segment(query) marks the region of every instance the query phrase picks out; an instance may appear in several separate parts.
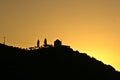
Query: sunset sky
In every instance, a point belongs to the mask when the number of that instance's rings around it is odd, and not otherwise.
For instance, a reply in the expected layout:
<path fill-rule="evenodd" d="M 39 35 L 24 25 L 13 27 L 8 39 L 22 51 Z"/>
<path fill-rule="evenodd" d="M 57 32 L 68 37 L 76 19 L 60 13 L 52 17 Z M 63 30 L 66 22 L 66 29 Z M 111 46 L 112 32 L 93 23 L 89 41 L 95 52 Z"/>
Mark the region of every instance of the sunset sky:
<path fill-rule="evenodd" d="M 63 44 L 68 45 L 69 45 L 75 50 L 86 53 L 92 57 L 94 57 L 99 60 L 100 60 L 106 64 L 108 64 L 112 65 L 115 69 L 120 71 L 120 0 L 0 0 L 0 43 L 3 43 L 3 38 L 5 35 L 6 39 L 6 44 L 8 45 L 20 47 L 25 48 L 31 47 L 36 45 L 36 41 L 39 39 L 41 44 L 43 44 L 44 38 L 47 38 L 49 44 L 53 44 L 54 39 L 58 39 L 62 40 Z"/>

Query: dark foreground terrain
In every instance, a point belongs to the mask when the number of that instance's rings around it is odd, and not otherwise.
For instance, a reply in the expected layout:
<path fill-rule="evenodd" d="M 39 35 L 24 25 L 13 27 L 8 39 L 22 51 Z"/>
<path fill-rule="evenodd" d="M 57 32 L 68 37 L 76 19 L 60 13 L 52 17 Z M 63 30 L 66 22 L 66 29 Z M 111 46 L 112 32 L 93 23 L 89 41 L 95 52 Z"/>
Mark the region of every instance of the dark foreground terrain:
<path fill-rule="evenodd" d="M 4 44 L 0 44 L 0 64 L 1 62 L 0 68 L 1 76 L 1 80 L 14 80 L 12 79 L 21 80 L 45 80 L 45 79 L 49 80 L 53 79 L 57 80 L 61 79 L 62 80 L 67 80 L 71 79 L 74 80 L 120 80 L 120 72 L 116 71 L 111 65 L 107 65 L 102 62 L 97 60 L 94 58 L 89 56 L 85 53 L 81 53 L 77 51 L 72 50 L 71 48 L 65 47 L 54 47 L 42 48 L 34 50 L 27 50 L 5 45 Z"/>

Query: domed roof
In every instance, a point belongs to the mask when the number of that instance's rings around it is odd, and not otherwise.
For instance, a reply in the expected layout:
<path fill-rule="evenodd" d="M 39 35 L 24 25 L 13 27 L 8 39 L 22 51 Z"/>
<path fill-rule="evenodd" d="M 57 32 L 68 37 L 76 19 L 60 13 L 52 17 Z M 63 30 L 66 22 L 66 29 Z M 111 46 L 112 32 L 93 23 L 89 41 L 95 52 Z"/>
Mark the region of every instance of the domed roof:
<path fill-rule="evenodd" d="M 57 41 L 58 43 L 58 41 L 61 42 L 59 39 L 56 39 L 55 42 Z"/>

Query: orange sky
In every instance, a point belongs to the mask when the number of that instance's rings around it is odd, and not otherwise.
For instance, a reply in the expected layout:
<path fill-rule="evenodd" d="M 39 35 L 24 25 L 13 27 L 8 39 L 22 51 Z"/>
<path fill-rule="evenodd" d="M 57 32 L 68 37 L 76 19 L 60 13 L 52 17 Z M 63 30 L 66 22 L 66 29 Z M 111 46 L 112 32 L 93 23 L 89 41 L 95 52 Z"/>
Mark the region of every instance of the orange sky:
<path fill-rule="evenodd" d="M 0 0 L 0 41 L 2 44 L 4 35 L 6 38 L 6 44 L 21 47 L 28 47 L 35 46 L 37 41 L 35 40 L 40 39 L 42 45 L 43 43 L 44 38 L 47 38 L 49 44 L 53 44 L 53 41 L 58 38 L 62 40 L 64 45 L 65 44 L 69 45 L 75 50 L 79 50 L 80 52 L 84 52 L 91 56 L 92 56 L 105 63 L 111 65 L 116 68 L 115 69 L 120 71 L 120 51 L 119 49 L 120 43 L 120 0 Z"/>

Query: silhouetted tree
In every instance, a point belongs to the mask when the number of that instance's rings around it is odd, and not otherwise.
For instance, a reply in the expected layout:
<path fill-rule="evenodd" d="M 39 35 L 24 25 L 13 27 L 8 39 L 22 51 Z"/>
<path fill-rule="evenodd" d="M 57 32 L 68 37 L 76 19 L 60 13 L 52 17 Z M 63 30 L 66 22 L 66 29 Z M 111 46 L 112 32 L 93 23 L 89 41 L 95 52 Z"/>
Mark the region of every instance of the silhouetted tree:
<path fill-rule="evenodd" d="M 41 47 L 40 46 L 40 42 L 41 41 L 37 40 L 37 48 Z"/>
<path fill-rule="evenodd" d="M 47 39 L 45 37 L 44 42 L 44 47 L 48 46 L 47 45 Z"/>

